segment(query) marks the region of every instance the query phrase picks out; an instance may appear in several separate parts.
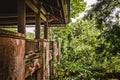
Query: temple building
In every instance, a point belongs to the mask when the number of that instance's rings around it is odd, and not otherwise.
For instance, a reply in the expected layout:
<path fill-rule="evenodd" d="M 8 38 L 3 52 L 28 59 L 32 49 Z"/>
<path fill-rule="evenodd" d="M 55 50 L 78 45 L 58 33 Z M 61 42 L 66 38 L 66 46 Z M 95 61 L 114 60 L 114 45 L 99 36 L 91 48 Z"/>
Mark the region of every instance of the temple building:
<path fill-rule="evenodd" d="M 0 3 L 0 80 L 53 80 L 53 76 L 55 76 L 56 71 L 53 64 L 55 62 L 60 61 L 61 47 L 60 43 L 53 41 L 49 40 L 48 35 L 49 28 L 54 27 L 63 27 L 70 22 L 70 0 L 6 0 L 8 1 L 2 0 Z M 35 27 L 35 38 L 34 40 L 26 39 L 26 25 L 35 25 L 31 27 Z M 10 28 L 13 27 L 17 28 L 17 32 L 13 32 L 1 29 L 2 28 Z M 40 33 L 41 25 L 44 29 L 44 39 L 41 39 Z"/>

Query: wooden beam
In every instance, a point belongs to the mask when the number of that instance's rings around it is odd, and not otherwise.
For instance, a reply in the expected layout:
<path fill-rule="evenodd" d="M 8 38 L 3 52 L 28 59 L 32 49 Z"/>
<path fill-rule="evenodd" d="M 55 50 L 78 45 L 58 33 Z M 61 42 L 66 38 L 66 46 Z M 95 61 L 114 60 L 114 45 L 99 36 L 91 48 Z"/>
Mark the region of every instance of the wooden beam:
<path fill-rule="evenodd" d="M 3 20 L 5 21 L 1 20 L 0 19 L 0 24 L 13 24 L 13 23 L 17 24 L 17 20 L 12 20 L 8 19 L 10 20 Z"/>
<path fill-rule="evenodd" d="M 18 32 L 25 34 L 25 30 L 26 18 L 26 9 L 25 0 L 17 0 L 17 3 L 18 7 L 17 5 L 18 9 L 17 7 L 18 11 L 17 13 L 18 15 Z"/>
<path fill-rule="evenodd" d="M 3 19 L 8 18 L 16 18 L 17 16 L 17 14 L 3 14 L 1 15 L 0 13 L 0 18 L 5 18 Z"/>
<path fill-rule="evenodd" d="M 36 13 L 38 13 L 38 9 L 37 8 L 30 0 L 26 0 L 26 4 Z"/>
<path fill-rule="evenodd" d="M 5 20 L 0 19 L 0 25 L 17 25 L 18 21 L 17 23 L 17 18 L 15 19 L 8 18 L 10 19 L 3 19 Z M 26 24 L 31 24 L 35 25 L 36 21 L 34 17 L 29 18 L 29 16 L 26 21 Z M 41 23 L 44 23 L 46 21 L 41 20 Z M 50 21 L 49 20 L 49 22 L 50 22 Z"/>
<path fill-rule="evenodd" d="M 13 18 L 17 18 L 17 15 L 15 14 L 8 15 L 6 14 L 4 15 L 0 15 L 0 18 L 8 19 Z M 46 19 L 45 14 L 44 16 L 41 12 L 40 14 L 40 18 L 44 21 L 46 21 Z M 35 17 L 35 14 L 27 14 L 26 16 L 27 18 L 31 17 Z M 9 24 L 11 21 L 8 21 Z M 7 22 L 6 20 L 4 23 Z M 2 22 L 3 22 L 3 21 L 2 20 Z M 0 23 L 1 23 L 1 22 L 0 21 Z"/>
<path fill-rule="evenodd" d="M 40 18 L 41 16 L 42 20 L 47 21 L 46 17 L 45 16 L 47 13 L 45 9 L 43 7 L 41 2 L 40 6 L 41 4 L 40 9 Z"/>
<path fill-rule="evenodd" d="M 40 14 L 40 17 L 45 21 L 46 21 L 46 17 L 43 15 L 46 15 L 46 13 L 45 9 L 41 6 L 41 8 L 39 8 L 40 7 L 40 6 L 37 8 L 30 0 L 26 0 L 26 3 L 37 15 L 39 11 L 38 8 L 41 9 L 39 10 L 43 13 Z"/>
<path fill-rule="evenodd" d="M 41 6 L 40 10 L 45 16 L 47 14 L 46 10 L 42 7 L 44 6 Z"/>
<path fill-rule="evenodd" d="M 8 18 L 17 18 L 19 16 L 16 14 L 0 14 L 0 18 L 5 18 L 3 19 Z M 30 13 L 26 14 L 26 17 L 35 17 L 35 14 L 33 13 Z M 44 20 L 46 21 L 46 18 L 44 14 L 42 13 L 40 13 L 41 16 L 40 17 Z"/>
<path fill-rule="evenodd" d="M 47 21 L 46 17 L 41 13 L 40 12 L 40 16 L 43 21 Z"/>
<path fill-rule="evenodd" d="M 8 18 L 17 18 L 19 16 L 16 14 L 10 14 L 6 13 L 4 14 L 0 14 L 0 18 L 5 18 L 3 19 Z M 26 17 L 35 17 L 35 14 L 33 13 L 28 13 L 27 12 Z"/>
<path fill-rule="evenodd" d="M 13 20 L 7 19 L 9 20 L 3 20 L 5 21 L 1 20 L 0 21 L 0 25 L 13 25 L 11 24 L 16 25 L 17 25 L 17 19 Z M 26 24 L 34 23 L 35 25 L 35 19 L 30 19 L 26 21 Z"/>

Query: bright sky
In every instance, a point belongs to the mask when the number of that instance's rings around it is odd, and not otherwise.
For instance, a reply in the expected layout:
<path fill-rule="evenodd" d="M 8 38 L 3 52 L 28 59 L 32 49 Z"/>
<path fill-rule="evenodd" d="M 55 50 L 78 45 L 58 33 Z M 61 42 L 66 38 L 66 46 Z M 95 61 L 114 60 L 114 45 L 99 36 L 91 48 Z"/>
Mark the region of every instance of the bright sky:
<path fill-rule="evenodd" d="M 96 0 L 85 0 L 83 1 L 87 2 L 87 7 L 88 7 L 92 4 L 96 3 L 98 1 Z"/>

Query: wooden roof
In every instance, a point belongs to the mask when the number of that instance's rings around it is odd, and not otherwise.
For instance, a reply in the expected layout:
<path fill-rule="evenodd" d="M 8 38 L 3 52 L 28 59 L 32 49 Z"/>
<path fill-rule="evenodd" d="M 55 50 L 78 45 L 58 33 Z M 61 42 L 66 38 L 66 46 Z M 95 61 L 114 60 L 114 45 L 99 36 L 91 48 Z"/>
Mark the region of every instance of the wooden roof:
<path fill-rule="evenodd" d="M 69 19 L 70 13 L 70 0 L 26 0 L 26 24 L 29 25 L 35 25 L 35 15 L 38 11 L 39 7 L 40 7 L 41 17 L 41 21 L 42 19 L 41 24 L 43 24 L 46 20 L 46 15 L 49 11 L 49 19 L 48 21 L 50 26 L 59 26 L 66 25 L 68 22 L 69 24 L 70 18 Z M 9 25 L 17 25 L 17 17 L 18 19 L 17 12 L 17 0 L 2 0 L 0 3 L 0 27 L 4 27 L 2 26 L 6 25 L 4 26 Z M 38 7 L 39 2 L 41 6 L 39 6 Z"/>

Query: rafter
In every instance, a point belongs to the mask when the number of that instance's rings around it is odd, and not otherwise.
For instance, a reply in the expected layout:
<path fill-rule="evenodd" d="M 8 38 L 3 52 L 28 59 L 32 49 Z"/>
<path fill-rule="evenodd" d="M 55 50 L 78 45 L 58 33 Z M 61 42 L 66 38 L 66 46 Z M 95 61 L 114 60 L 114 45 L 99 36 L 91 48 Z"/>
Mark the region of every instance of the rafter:
<path fill-rule="evenodd" d="M 40 10 L 45 16 L 47 12 L 46 11 L 43 7 L 44 6 L 41 6 Z"/>
<path fill-rule="evenodd" d="M 39 11 L 37 7 L 29 0 L 26 0 L 26 4 L 37 14 L 39 13 Z M 46 13 L 45 9 L 41 6 L 40 8 L 41 14 L 40 12 L 40 16 L 45 22 L 46 20 L 46 16 L 45 18 Z"/>
<path fill-rule="evenodd" d="M 45 16 L 41 13 L 40 14 L 40 18 L 41 16 L 42 20 L 46 21 L 47 20 Z"/>
<path fill-rule="evenodd" d="M 36 13 L 38 13 L 38 9 L 37 8 L 30 0 L 26 0 L 26 4 Z"/>

